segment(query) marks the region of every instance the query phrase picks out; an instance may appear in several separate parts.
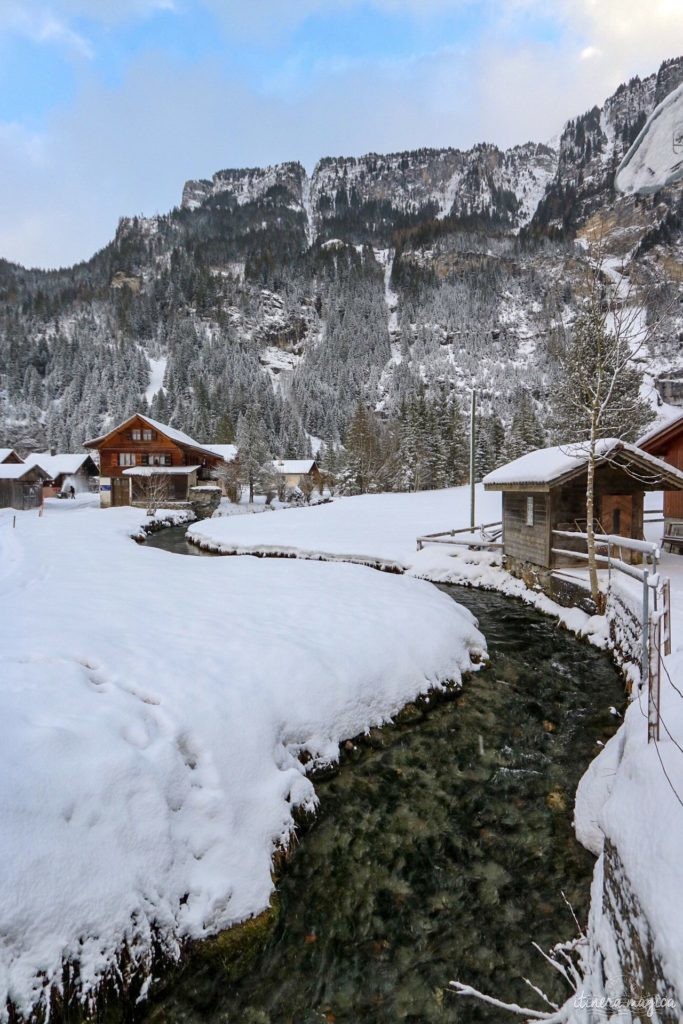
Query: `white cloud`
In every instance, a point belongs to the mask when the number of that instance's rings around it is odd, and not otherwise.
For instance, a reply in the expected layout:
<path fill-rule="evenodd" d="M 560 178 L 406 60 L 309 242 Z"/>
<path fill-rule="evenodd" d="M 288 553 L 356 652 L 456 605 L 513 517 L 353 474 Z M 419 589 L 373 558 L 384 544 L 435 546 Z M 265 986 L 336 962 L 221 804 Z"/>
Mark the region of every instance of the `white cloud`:
<path fill-rule="evenodd" d="M 9 0 L 0 10 L 0 31 L 8 31 L 27 38 L 36 43 L 43 44 L 52 44 L 58 46 L 75 56 L 83 58 L 91 58 L 93 54 L 92 46 L 86 38 L 71 27 L 66 20 L 57 16 L 50 10 L 41 5 L 35 5 L 30 2 L 18 4 Z"/>
<path fill-rule="evenodd" d="M 252 85 L 229 79 L 218 62 L 178 65 L 160 55 L 144 55 L 127 71 L 120 87 L 106 89 L 84 63 L 80 92 L 72 108 L 54 115 L 39 136 L 16 126 L 0 126 L 0 255 L 29 264 L 56 265 L 87 257 L 111 238 L 119 215 L 163 211 L 178 203 L 185 178 L 206 176 L 219 168 L 299 159 L 310 168 L 320 156 L 448 145 L 466 147 L 483 140 L 506 146 L 529 139 L 543 141 L 560 130 L 565 120 L 604 100 L 624 79 L 654 71 L 663 58 L 683 52 L 683 0 L 651 0 L 648 8 L 639 0 L 503 0 L 490 6 L 497 16 L 477 45 L 466 52 L 447 47 L 406 60 L 360 60 L 342 55 L 340 61 L 307 63 L 295 54 L 274 67 L 267 80 Z M 103 20 L 144 15 L 169 0 L 60 0 L 51 6 L 57 25 L 68 29 L 72 17 L 85 13 Z M 319 0 L 240 2 L 228 0 L 220 4 L 224 15 L 241 11 L 241 28 L 259 32 L 250 12 L 293 20 L 332 5 Z M 561 41 L 510 43 L 509 28 L 521 12 L 527 20 L 540 10 L 554 13 L 562 26 Z M 374 0 L 388 11 L 416 9 L 418 0 Z M 461 0 L 421 0 L 420 7 L 455 8 Z M 36 14 L 44 9 L 29 0 L 21 9 Z M 50 41 L 49 22 L 33 21 L 47 32 L 44 42 Z M 1 7 L 0 28 L 7 25 L 7 6 Z M 360 0 L 340 0 L 342 6 L 351 6 Z M 191 0 L 174 0 L 179 10 Z"/>

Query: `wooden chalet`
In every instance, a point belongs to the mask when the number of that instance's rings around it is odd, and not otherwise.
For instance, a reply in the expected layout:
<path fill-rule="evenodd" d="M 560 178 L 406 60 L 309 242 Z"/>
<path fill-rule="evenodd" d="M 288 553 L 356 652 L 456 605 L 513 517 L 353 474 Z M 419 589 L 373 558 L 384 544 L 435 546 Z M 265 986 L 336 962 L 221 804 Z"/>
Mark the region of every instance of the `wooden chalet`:
<path fill-rule="evenodd" d="M 69 488 L 73 486 L 76 493 L 88 492 L 96 488 L 99 470 L 90 453 L 70 453 L 38 452 L 27 455 L 26 464 L 39 464 L 47 475 L 43 485 L 43 497 L 46 498 L 68 493 Z"/>
<path fill-rule="evenodd" d="M 586 550 L 570 538 L 552 538 L 555 530 L 586 532 L 587 451 L 585 445 L 577 444 L 534 451 L 488 474 L 483 481 L 486 491 L 501 491 L 503 495 L 503 548 L 506 565 L 513 573 L 521 575 L 530 570 L 543 573 L 573 563 L 571 557 L 555 554 L 552 549 L 556 547 L 572 550 Z M 595 472 L 595 528 L 597 532 L 643 540 L 644 491 L 663 490 L 681 494 L 683 490 L 683 472 L 636 447 L 614 438 L 598 441 L 598 459 Z M 622 558 L 629 560 L 629 552 L 622 548 Z"/>
<path fill-rule="evenodd" d="M 22 464 L 24 461 L 13 448 L 0 448 L 0 465 L 9 464 Z"/>
<path fill-rule="evenodd" d="M 648 453 L 679 469 L 683 470 L 683 413 L 666 424 L 651 431 L 638 441 L 638 446 Z M 683 494 L 679 491 L 665 491 L 664 496 L 664 504 L 665 534 L 683 523 Z"/>
<path fill-rule="evenodd" d="M 178 429 L 158 422 L 142 414 L 135 414 L 100 437 L 85 442 L 84 447 L 98 450 L 100 462 L 100 503 L 102 507 L 128 505 L 141 498 L 146 476 L 168 477 L 168 500 L 172 502 L 188 502 L 192 488 L 213 478 L 216 468 L 225 462 L 222 456 Z"/>
<path fill-rule="evenodd" d="M 29 465 L 20 463 L 6 463 L 0 464 L 0 508 L 13 508 L 19 510 L 28 510 L 40 507 L 42 503 L 42 487 L 46 472 L 36 465 Z"/>

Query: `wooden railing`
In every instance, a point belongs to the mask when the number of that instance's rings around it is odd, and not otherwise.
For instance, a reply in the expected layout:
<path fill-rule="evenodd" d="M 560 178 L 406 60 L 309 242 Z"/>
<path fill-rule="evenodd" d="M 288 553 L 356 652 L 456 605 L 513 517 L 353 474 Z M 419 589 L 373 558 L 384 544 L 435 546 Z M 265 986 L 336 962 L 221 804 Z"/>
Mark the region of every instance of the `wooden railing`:
<path fill-rule="evenodd" d="M 425 544 L 443 544 L 468 547 L 474 549 L 502 548 L 502 521 L 498 521 L 470 527 L 455 529 L 420 536 L 416 540 L 418 550 L 422 550 Z M 464 538 L 466 534 L 470 534 L 470 540 Z"/>
<path fill-rule="evenodd" d="M 659 740 L 660 714 L 660 703 L 659 699 L 662 657 L 671 652 L 670 601 L 670 581 L 658 572 L 658 564 L 661 557 L 659 546 L 655 543 L 615 535 L 595 534 L 595 545 L 608 553 L 595 555 L 596 563 L 608 569 L 608 597 L 612 589 L 612 570 L 623 574 L 639 582 L 642 587 L 642 602 L 639 629 L 641 640 L 640 664 L 641 674 L 641 685 L 648 681 L 648 740 Z M 613 548 L 633 551 L 642 554 L 644 563 L 640 566 L 632 565 L 611 554 Z M 588 552 L 557 547 L 552 547 L 552 553 L 588 562 Z M 553 537 L 570 538 L 587 542 L 587 534 L 573 531 L 553 530 Z M 627 608 L 623 601 L 618 601 L 613 604 L 616 610 Z M 634 618 L 629 611 L 629 619 Z"/>

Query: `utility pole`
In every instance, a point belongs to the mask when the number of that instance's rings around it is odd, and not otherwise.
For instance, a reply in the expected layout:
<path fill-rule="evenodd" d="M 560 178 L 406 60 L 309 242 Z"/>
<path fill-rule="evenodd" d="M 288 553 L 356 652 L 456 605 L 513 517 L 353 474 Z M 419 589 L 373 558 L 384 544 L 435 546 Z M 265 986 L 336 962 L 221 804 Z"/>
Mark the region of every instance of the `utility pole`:
<path fill-rule="evenodd" d="M 470 434 L 470 519 L 471 530 L 475 528 L 475 423 L 476 401 L 476 393 L 473 387 L 471 395 Z"/>

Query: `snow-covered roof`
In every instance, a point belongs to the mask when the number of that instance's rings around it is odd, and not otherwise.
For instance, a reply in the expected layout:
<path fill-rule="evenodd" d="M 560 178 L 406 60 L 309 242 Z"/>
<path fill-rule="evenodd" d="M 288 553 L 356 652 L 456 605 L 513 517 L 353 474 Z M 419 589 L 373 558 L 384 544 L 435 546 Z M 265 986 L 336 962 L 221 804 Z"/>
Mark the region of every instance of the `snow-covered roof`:
<path fill-rule="evenodd" d="M 13 455 L 20 459 L 21 458 L 15 450 L 11 448 L 0 448 L 0 464 L 4 463 L 6 459 Z"/>
<path fill-rule="evenodd" d="M 25 462 L 30 465 L 37 464 L 45 471 L 50 479 L 54 479 L 61 475 L 69 475 L 76 474 L 86 461 L 92 458 L 89 453 L 69 453 L 52 455 L 48 452 L 32 452 L 26 458 Z"/>
<path fill-rule="evenodd" d="M 484 487 L 491 490 L 528 485 L 532 489 L 544 489 L 551 484 L 583 470 L 588 461 L 588 442 L 570 444 L 535 450 L 493 471 L 483 478 Z M 683 490 L 683 472 L 631 444 L 615 438 L 601 439 L 596 442 L 596 453 L 600 462 L 619 458 L 620 462 L 632 463 L 661 476 L 673 487 L 680 486 Z"/>
<path fill-rule="evenodd" d="M 316 464 L 314 459 L 300 460 L 279 460 L 273 460 L 273 465 L 276 471 L 284 475 L 306 474 L 310 472 Z"/>
<path fill-rule="evenodd" d="M 648 195 L 683 178 L 683 83 L 666 97 L 654 110 L 622 160 L 615 178 L 616 187 L 620 192 Z"/>
<path fill-rule="evenodd" d="M 170 467 L 162 466 L 137 466 L 123 470 L 123 475 L 130 476 L 140 476 L 145 477 L 161 475 L 176 476 L 189 475 L 202 467 L 198 466 L 174 466 Z"/>
<path fill-rule="evenodd" d="M 234 461 L 237 456 L 237 446 L 233 444 L 208 444 L 204 443 L 203 447 L 208 449 L 228 462 Z"/>
<path fill-rule="evenodd" d="M 657 439 L 662 435 L 667 434 L 671 429 L 683 427 L 683 413 L 679 409 L 671 415 L 671 407 L 668 407 L 666 416 L 658 418 L 654 426 L 638 439 L 637 444 L 640 447 L 647 446 Z"/>
<path fill-rule="evenodd" d="M 179 445 L 192 448 L 207 455 L 214 457 L 219 454 L 207 446 L 201 444 L 184 432 L 155 420 L 143 414 L 138 413 L 112 428 L 102 435 L 84 442 L 86 447 L 94 447 L 133 420 L 137 418 Z"/>
<path fill-rule="evenodd" d="M 19 480 L 34 470 L 36 470 L 42 474 L 45 479 L 49 478 L 47 471 L 36 463 L 28 464 L 24 463 L 14 464 L 6 464 L 0 464 L 0 479 L 9 480 Z"/>

